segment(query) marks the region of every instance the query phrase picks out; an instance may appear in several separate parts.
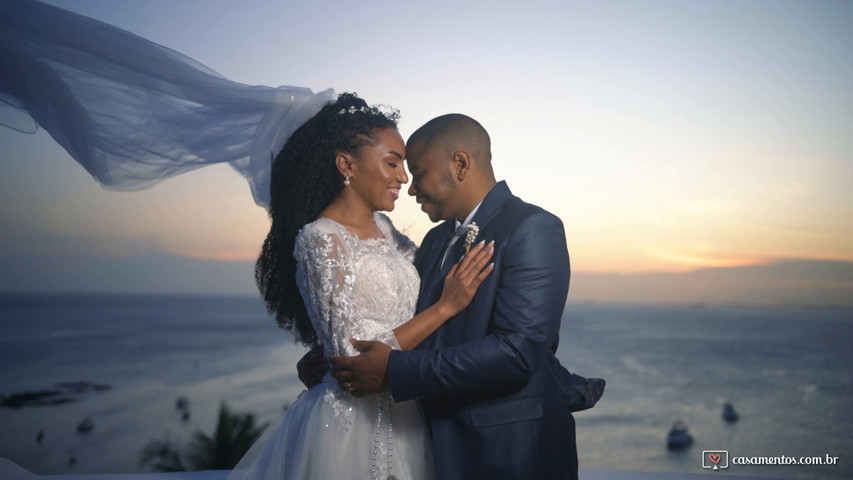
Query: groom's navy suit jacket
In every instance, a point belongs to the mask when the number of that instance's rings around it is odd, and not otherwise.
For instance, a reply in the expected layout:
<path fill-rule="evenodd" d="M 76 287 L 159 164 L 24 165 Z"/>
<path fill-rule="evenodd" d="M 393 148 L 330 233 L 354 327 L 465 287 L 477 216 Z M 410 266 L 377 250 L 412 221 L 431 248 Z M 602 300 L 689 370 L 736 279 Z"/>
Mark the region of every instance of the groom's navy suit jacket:
<path fill-rule="evenodd" d="M 494 270 L 480 287 L 468 308 L 447 322 L 413 351 L 392 351 L 388 368 L 391 392 L 396 401 L 420 399 L 432 437 L 438 479 L 577 479 L 577 461 L 574 420 L 568 408 L 560 377 L 568 373 L 554 356 L 558 342 L 558 334 L 569 286 L 570 268 L 563 223 L 555 216 L 512 195 L 505 182 L 500 182 L 489 192 L 472 220 L 480 227 L 476 242 L 495 240 Z M 422 311 L 440 298 L 445 272 L 461 257 L 464 237 L 454 244 L 442 269 L 438 267 L 442 250 L 455 225 L 452 220 L 433 228 L 426 236 L 414 261 L 422 280 L 417 310 Z"/>

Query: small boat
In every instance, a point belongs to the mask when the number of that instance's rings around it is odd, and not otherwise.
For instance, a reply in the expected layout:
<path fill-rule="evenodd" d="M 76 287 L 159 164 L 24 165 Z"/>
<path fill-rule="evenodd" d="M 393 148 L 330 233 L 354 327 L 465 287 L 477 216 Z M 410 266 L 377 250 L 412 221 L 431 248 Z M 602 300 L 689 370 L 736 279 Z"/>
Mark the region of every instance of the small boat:
<path fill-rule="evenodd" d="M 88 433 L 94 429 L 94 423 L 92 418 L 86 418 L 77 424 L 77 433 Z"/>
<path fill-rule="evenodd" d="M 723 407 L 723 410 L 721 415 L 723 419 L 729 422 L 736 422 L 739 418 L 739 414 L 735 412 L 733 406 L 730 402 L 726 402 Z"/>
<path fill-rule="evenodd" d="M 667 438 L 667 448 L 671 450 L 681 450 L 691 445 L 693 441 L 693 437 L 689 434 L 687 426 L 680 420 L 675 422 L 669 432 Z"/>
<path fill-rule="evenodd" d="M 186 397 L 182 396 L 181 396 L 176 399 L 176 409 L 181 410 L 185 410 L 189 408 L 189 401 Z"/>

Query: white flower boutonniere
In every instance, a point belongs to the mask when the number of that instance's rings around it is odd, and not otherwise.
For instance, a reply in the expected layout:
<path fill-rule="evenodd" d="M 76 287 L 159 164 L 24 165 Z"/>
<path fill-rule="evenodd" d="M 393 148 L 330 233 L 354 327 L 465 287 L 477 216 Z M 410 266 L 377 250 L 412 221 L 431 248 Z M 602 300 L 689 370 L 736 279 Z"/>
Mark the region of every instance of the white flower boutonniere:
<path fill-rule="evenodd" d="M 479 232 L 479 228 L 475 222 L 471 222 L 466 228 L 464 248 L 465 253 L 467 254 L 470 248 L 473 243 Z"/>

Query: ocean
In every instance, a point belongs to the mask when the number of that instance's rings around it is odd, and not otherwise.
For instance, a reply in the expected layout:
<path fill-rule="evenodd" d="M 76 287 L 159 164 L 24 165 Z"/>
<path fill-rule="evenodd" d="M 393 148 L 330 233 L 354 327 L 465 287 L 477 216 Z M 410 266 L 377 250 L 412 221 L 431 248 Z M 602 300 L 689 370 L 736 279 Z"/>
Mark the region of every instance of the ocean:
<path fill-rule="evenodd" d="M 853 308 L 810 307 L 623 306 L 569 303 L 563 319 L 558 357 L 571 371 L 608 380 L 604 397 L 594 409 L 576 413 L 580 469 L 703 473 L 702 458 L 704 450 L 727 450 L 730 467 L 713 473 L 808 479 L 853 479 Z M 23 392 L 58 391 L 59 395 L 41 397 L 37 405 L 0 408 L 0 454 L 37 474 L 140 472 L 138 453 L 148 441 L 170 439 L 186 443 L 196 429 L 212 433 L 220 403 L 225 402 L 233 411 L 254 413 L 259 422 L 275 421 L 302 390 L 294 366 L 306 349 L 274 324 L 258 298 L 70 295 L 0 295 L 0 392 L 7 400 Z M 735 459 L 786 458 L 835 458 L 835 465 L 735 465 Z M 672 423 L 681 419 L 688 427 L 695 442 L 681 451 L 667 451 L 665 438 Z M 731 401 L 741 418 L 733 424 L 721 420 L 723 403 Z M 175 405 L 178 397 L 188 398 L 190 417 L 184 421 Z M 88 433 L 77 433 L 78 422 L 91 417 L 94 428 Z"/>

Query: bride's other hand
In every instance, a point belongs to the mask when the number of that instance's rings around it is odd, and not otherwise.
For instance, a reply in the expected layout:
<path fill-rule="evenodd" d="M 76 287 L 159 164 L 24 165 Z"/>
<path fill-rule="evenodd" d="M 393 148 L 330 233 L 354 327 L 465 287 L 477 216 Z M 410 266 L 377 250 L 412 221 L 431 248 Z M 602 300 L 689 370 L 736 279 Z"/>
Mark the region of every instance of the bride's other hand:
<path fill-rule="evenodd" d="M 453 316 L 467 308 L 478 288 L 494 268 L 494 263 L 487 264 L 494 254 L 494 241 L 486 244 L 484 239 L 463 256 L 461 260 L 451 268 L 445 278 L 443 291 L 438 303 L 443 303 Z"/>

